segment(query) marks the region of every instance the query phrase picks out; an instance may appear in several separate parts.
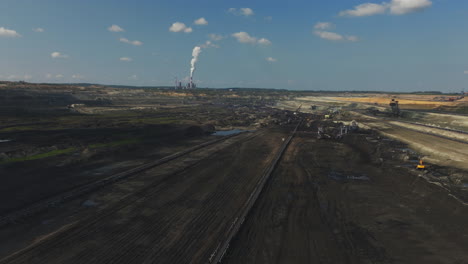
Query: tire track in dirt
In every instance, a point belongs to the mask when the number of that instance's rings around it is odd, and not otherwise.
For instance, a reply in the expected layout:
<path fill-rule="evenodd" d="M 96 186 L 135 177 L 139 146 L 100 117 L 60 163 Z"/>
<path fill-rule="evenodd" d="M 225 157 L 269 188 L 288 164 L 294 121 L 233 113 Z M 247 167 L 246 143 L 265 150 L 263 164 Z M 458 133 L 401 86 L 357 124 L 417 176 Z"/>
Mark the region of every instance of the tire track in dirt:
<path fill-rule="evenodd" d="M 328 194 L 331 192 L 338 193 L 347 190 L 341 188 L 339 183 L 334 183 L 327 175 L 334 169 L 339 170 L 347 156 L 342 144 L 302 137 L 294 140 L 274 175 L 272 182 L 265 191 L 264 197 L 254 209 L 250 219 L 246 220 L 245 228 L 241 230 L 239 237 L 233 244 L 231 250 L 226 257 L 225 263 L 365 263 L 382 257 L 372 255 L 375 251 L 366 252 L 363 248 L 374 246 L 367 242 L 368 237 L 363 235 L 366 231 L 354 227 L 351 217 L 347 214 L 346 203 L 342 202 L 343 197 Z M 329 185 L 338 185 L 339 191 L 331 190 Z M 279 211 L 281 219 L 277 220 Z"/>
<path fill-rule="evenodd" d="M 262 133 L 262 137 L 251 138 L 213 155 L 188 170 L 165 178 L 122 200 L 122 204 L 108 209 L 76 226 L 14 256 L 5 259 L 0 263 L 21 263 L 33 261 L 37 263 L 121 263 L 136 262 L 181 263 L 196 259 L 208 259 L 217 233 L 221 232 L 231 224 L 228 220 L 230 215 L 244 202 L 255 182 L 256 172 L 269 162 L 276 144 L 270 144 L 271 136 Z M 252 160 L 252 153 L 257 153 L 258 163 L 246 162 L 246 158 Z M 275 134 L 275 143 L 281 138 L 281 134 Z M 152 211 L 147 215 L 142 215 L 145 210 Z M 40 255 L 40 260 L 34 257 Z"/>

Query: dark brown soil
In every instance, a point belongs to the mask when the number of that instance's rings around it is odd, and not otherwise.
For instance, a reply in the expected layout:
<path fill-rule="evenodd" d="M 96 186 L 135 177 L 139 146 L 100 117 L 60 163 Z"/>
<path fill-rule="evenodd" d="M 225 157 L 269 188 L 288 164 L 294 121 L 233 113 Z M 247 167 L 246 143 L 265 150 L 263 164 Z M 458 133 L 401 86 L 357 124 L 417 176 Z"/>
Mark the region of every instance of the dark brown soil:
<path fill-rule="evenodd" d="M 365 135 L 349 138 L 344 141 L 322 141 L 302 134 L 294 139 L 270 182 L 230 248 L 222 263 L 467 263 L 468 255 L 468 208 L 460 202 L 449 196 L 446 190 L 419 177 L 409 169 L 396 167 L 397 162 L 391 160 L 381 161 L 375 149 L 375 144 L 366 140 Z"/>
<path fill-rule="evenodd" d="M 429 182 L 411 167 L 407 167 L 398 157 L 398 149 L 405 148 L 403 144 L 381 139 L 371 133 L 350 134 L 341 140 L 318 140 L 314 134 L 301 132 L 294 138 L 252 210 L 223 258 L 222 263 L 468 263 L 468 208 L 463 202 L 451 196 L 450 190 Z M 160 174 L 157 167 L 135 178 L 135 184 L 119 183 L 122 188 L 134 188 L 125 196 L 110 191 L 106 196 L 119 196 L 116 200 L 102 209 L 83 214 L 52 232 L 36 238 L 36 242 L 13 255 L 12 251 L 0 257 L 0 263 L 207 263 L 229 231 L 259 179 L 287 135 L 287 131 L 265 130 L 239 140 L 182 169 L 179 173 Z M 23 237 L 32 230 L 18 230 Z"/>
<path fill-rule="evenodd" d="M 145 172 L 142 176 L 146 180 L 139 189 L 120 201 L 94 214 L 74 222 L 32 246 L 0 262 L 5 263 L 185 263 L 193 262 L 198 263 L 206 262 L 231 226 L 234 219 L 252 191 L 263 171 L 270 163 L 282 142 L 281 138 L 286 134 L 282 132 L 261 132 L 243 139 L 220 151 L 213 153 L 207 158 L 180 173 L 155 176 L 151 177 L 152 171 Z M 153 174 L 159 169 L 155 168 Z"/>
<path fill-rule="evenodd" d="M 11 148 L 18 147 L 24 151 L 41 148 L 42 145 L 49 146 L 53 145 L 60 149 L 64 149 L 72 147 L 77 150 L 72 153 L 43 159 L 10 163 L 6 164 L 0 164 L 0 173 L 2 180 L 0 187 L 0 216 L 38 201 L 63 192 L 84 184 L 98 180 L 118 172 L 135 167 L 145 162 L 153 161 L 213 138 L 202 133 L 191 137 L 185 135 L 187 126 L 163 126 L 151 126 L 135 129 L 128 128 L 114 129 L 110 128 L 102 129 L 72 129 L 52 131 L 44 131 L 18 132 L 8 138 L 14 137 L 14 141 L 10 142 Z M 136 138 L 140 141 L 134 144 L 94 148 L 86 147 L 93 144 L 103 144 Z M 5 150 L 9 147 L 5 143 L 0 147 L 0 152 Z"/>

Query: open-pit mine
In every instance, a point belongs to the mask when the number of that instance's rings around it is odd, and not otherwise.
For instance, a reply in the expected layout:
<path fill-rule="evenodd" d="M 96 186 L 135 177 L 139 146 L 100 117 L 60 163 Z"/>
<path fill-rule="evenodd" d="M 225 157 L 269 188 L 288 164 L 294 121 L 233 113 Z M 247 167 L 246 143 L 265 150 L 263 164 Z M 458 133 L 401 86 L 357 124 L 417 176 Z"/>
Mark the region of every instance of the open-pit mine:
<path fill-rule="evenodd" d="M 82 84 L 36 84 L 21 82 L 0 82 L 0 263 L 343 263 L 468 263 L 468 100 L 462 95 L 292 91 L 267 89 L 185 89 L 111 86 Z"/>

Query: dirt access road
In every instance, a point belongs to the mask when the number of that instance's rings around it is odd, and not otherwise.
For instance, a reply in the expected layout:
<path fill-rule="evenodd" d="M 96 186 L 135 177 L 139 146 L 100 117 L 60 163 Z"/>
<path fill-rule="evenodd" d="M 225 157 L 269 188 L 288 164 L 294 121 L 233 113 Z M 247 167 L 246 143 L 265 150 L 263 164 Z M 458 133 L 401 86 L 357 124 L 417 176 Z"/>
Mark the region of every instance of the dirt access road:
<path fill-rule="evenodd" d="M 164 176 L 151 177 L 151 171 L 145 172 L 147 181 L 140 190 L 135 192 L 127 198 L 92 215 L 65 226 L 53 233 L 38 240 L 34 244 L 0 260 L 0 263 L 191 263 L 206 263 L 225 233 L 230 229 L 233 220 L 250 195 L 264 170 L 271 162 L 282 143 L 282 139 L 289 131 L 270 131 L 257 132 L 211 155 L 181 172 Z"/>
<path fill-rule="evenodd" d="M 448 195 L 447 191 L 437 185 L 431 184 L 403 167 L 396 167 L 397 163 L 387 159 L 385 163 L 377 163 L 378 157 L 371 157 L 375 146 L 360 135 L 354 135 L 341 142 L 318 140 L 311 136 L 303 134 L 294 138 L 278 167 L 244 224 L 223 260 L 223 263 L 468 263 L 468 207 Z"/>
<path fill-rule="evenodd" d="M 438 165 L 447 166 L 468 170 L 468 144 L 455 140 L 461 140 L 451 135 L 447 136 L 442 133 L 438 133 L 446 138 L 443 138 L 435 135 L 428 134 L 423 131 L 419 131 L 399 125 L 392 124 L 391 122 L 385 121 L 377 121 L 375 122 L 362 122 L 367 126 L 378 131 L 384 136 L 395 139 L 399 141 L 407 143 L 412 149 L 424 155 L 424 160 Z M 464 138 L 462 140 L 466 142 Z"/>

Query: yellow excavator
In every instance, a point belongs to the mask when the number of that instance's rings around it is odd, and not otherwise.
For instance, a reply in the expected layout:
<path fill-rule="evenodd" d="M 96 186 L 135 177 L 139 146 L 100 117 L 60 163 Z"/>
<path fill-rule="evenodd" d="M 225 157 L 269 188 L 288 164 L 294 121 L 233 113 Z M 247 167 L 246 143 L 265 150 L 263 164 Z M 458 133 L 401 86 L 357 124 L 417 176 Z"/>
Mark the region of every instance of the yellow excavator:
<path fill-rule="evenodd" d="M 421 159 L 420 158 L 419 163 L 416 168 L 416 169 L 421 170 L 427 169 L 425 168 L 427 167 L 423 164 L 423 160 Z"/>

